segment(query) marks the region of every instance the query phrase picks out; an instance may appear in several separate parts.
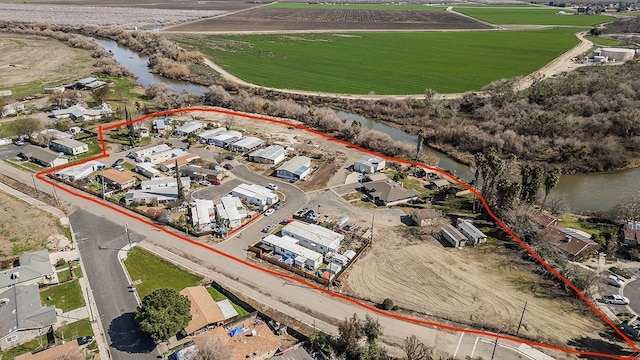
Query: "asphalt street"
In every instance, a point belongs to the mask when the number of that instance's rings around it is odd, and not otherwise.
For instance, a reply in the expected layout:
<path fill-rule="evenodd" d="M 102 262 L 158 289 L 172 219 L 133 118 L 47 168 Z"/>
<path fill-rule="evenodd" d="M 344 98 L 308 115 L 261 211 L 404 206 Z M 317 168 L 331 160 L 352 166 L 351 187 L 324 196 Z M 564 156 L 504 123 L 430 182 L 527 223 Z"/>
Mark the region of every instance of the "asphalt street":
<path fill-rule="evenodd" d="M 0 150 L 0 159 L 5 160 L 10 158 L 15 157 L 19 154 L 22 148 L 16 145 L 12 144 L 10 145 L 5 146 L 7 147 L 1 147 Z"/>
<path fill-rule="evenodd" d="M 133 294 L 128 290 L 129 283 L 118 258 L 118 251 L 124 246 L 128 244 L 124 223 L 119 224 L 81 209 L 68 216 L 73 229 L 79 249 L 100 315 L 100 319 L 105 330 L 113 359 L 153 359 L 159 354 L 154 343 L 149 336 L 140 331 L 133 317 L 138 304 Z M 143 236 L 130 231 L 131 242 L 137 242 L 143 240 Z"/>
<path fill-rule="evenodd" d="M 640 280 L 635 280 L 626 284 L 623 289 L 623 295 L 629 299 L 629 306 L 636 314 L 640 314 Z"/>

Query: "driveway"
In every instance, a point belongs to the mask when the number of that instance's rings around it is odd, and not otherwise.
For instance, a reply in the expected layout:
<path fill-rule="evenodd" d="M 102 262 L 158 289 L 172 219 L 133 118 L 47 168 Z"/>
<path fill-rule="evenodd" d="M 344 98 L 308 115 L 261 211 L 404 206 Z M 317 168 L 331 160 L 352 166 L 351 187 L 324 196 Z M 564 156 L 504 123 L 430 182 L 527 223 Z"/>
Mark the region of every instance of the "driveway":
<path fill-rule="evenodd" d="M 128 243 L 124 226 L 84 210 L 79 209 L 70 215 L 69 219 L 74 230 L 79 250 L 81 254 L 87 274 L 100 315 L 100 319 L 105 330 L 112 358 L 117 360 L 122 359 L 153 359 L 159 354 L 151 338 L 139 330 L 133 316 L 138 304 L 133 294 L 128 291 L 129 283 L 117 256 L 119 250 Z M 133 232 L 130 237 L 132 242 L 142 241 L 143 237 Z"/>

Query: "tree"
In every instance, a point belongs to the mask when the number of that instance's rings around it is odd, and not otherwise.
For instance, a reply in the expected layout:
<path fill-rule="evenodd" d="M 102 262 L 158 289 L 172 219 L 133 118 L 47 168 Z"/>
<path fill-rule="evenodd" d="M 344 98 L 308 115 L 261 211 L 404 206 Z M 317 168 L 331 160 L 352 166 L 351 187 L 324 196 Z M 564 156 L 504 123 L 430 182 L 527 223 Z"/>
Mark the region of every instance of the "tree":
<path fill-rule="evenodd" d="M 180 172 L 177 159 L 175 161 L 175 174 L 177 183 L 178 197 L 178 201 L 182 202 L 185 198 L 184 189 L 184 187 L 181 180 Z"/>
<path fill-rule="evenodd" d="M 319 331 L 315 331 L 309 336 L 309 340 L 312 348 L 316 350 L 320 351 L 326 355 L 331 354 L 333 345 L 333 340 L 331 336 L 323 332 Z"/>
<path fill-rule="evenodd" d="M 194 338 L 194 342 L 198 351 L 192 359 L 193 360 L 224 360 L 231 359 L 235 357 L 232 349 L 227 345 L 229 344 L 223 342 L 217 337 L 213 336 L 208 333 L 204 333 Z"/>
<path fill-rule="evenodd" d="M 542 205 L 544 207 L 548 196 L 550 192 L 558 183 L 562 172 L 559 167 L 554 167 L 547 171 L 544 181 L 544 189 L 545 193 Z"/>
<path fill-rule="evenodd" d="M 150 335 L 154 341 L 163 341 L 168 339 L 176 334 L 188 324 L 192 317 L 190 313 L 190 302 L 188 298 L 180 294 L 174 289 L 161 288 L 154 291 L 143 298 L 141 306 L 138 307 L 134 317 L 142 330 Z"/>
<path fill-rule="evenodd" d="M 389 298 L 385 298 L 387 299 L 384 299 L 382 305 L 385 310 L 393 310 L 394 306 L 394 305 L 393 301 Z"/>
<path fill-rule="evenodd" d="M 339 335 L 336 341 L 336 349 L 339 354 L 345 354 L 348 359 L 353 358 L 357 358 L 357 354 L 359 353 L 359 342 L 364 334 L 363 324 L 355 312 L 352 317 L 344 320 L 338 324 L 338 329 Z"/>
<path fill-rule="evenodd" d="M 375 343 L 378 337 L 382 333 L 382 328 L 378 320 L 373 318 L 367 314 L 365 318 L 365 321 L 363 325 L 363 333 L 366 339 L 367 343 L 371 344 Z"/>
<path fill-rule="evenodd" d="M 387 352 L 384 348 L 374 343 L 369 343 L 360 349 L 359 353 L 358 360 L 385 360 L 389 359 Z"/>
<path fill-rule="evenodd" d="M 104 102 L 104 101 L 108 99 L 110 91 L 110 87 L 108 86 L 103 86 L 101 87 L 96 89 L 92 91 L 92 96 L 96 103 L 100 104 Z"/>
<path fill-rule="evenodd" d="M 42 130 L 43 126 L 38 119 L 30 118 L 23 119 L 15 121 L 15 128 L 16 132 L 20 135 L 25 135 L 30 138 L 33 134 L 41 130 Z"/>
<path fill-rule="evenodd" d="M 404 340 L 403 349 L 406 354 L 406 360 L 432 360 L 431 351 L 420 341 L 419 341 L 415 335 L 410 336 L 412 337 L 408 337 Z"/>

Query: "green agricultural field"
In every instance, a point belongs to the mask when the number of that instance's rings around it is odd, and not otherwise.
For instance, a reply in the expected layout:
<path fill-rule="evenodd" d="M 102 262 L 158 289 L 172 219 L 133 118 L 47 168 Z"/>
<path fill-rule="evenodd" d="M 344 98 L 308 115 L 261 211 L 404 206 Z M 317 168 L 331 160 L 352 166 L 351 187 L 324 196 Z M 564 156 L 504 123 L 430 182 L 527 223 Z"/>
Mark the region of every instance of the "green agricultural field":
<path fill-rule="evenodd" d="M 602 46 L 619 46 L 621 45 L 621 41 L 615 39 L 611 39 L 597 36 L 585 36 L 585 39 L 592 41 L 595 45 Z"/>
<path fill-rule="evenodd" d="M 266 6 L 271 8 L 292 9 L 333 9 L 366 10 L 415 10 L 438 11 L 446 9 L 446 6 L 438 5 L 434 6 L 428 5 L 424 5 L 410 4 L 406 5 L 390 4 L 317 4 L 295 3 L 276 3 Z"/>
<path fill-rule="evenodd" d="M 497 25 L 556 25 L 579 26 L 590 26 L 601 23 L 612 21 L 613 17 L 602 15 L 574 15 L 574 10 L 559 8 L 549 8 L 515 7 L 511 6 L 507 7 L 492 7 L 470 6 L 459 7 L 455 6 L 453 10 L 480 20 Z M 562 10 L 566 15 L 557 14 Z"/>
<path fill-rule="evenodd" d="M 476 90 L 496 80 L 529 74 L 543 66 L 575 45 L 577 41 L 573 34 L 578 30 L 574 28 L 558 28 L 548 30 L 528 31 L 474 32 L 356 33 L 257 35 L 175 35 L 170 37 L 185 47 L 197 49 L 230 72 L 245 80 L 262 86 L 328 92 L 364 94 L 422 94 L 427 87 L 442 93 L 453 93 Z"/>

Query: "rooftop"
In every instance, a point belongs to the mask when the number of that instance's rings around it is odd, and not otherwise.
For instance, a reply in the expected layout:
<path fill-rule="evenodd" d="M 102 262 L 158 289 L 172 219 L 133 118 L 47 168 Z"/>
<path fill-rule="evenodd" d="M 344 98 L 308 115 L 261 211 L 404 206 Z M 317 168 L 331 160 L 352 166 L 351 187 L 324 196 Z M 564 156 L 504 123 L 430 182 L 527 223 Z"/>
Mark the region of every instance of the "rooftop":
<path fill-rule="evenodd" d="M 136 177 L 135 173 L 129 170 L 121 171 L 114 169 L 105 169 L 103 173 L 104 178 L 121 185 L 131 181 L 134 181 Z"/>
<path fill-rule="evenodd" d="M 188 297 L 191 303 L 191 307 L 190 311 L 192 316 L 191 320 L 185 329 L 186 334 L 190 334 L 210 324 L 215 324 L 225 320 L 224 316 L 222 312 L 207 290 L 204 286 L 187 287 L 179 292 L 180 294 Z"/>
<path fill-rule="evenodd" d="M 253 137 L 245 137 L 232 144 L 235 147 L 241 147 L 249 149 L 252 149 L 257 147 L 260 146 L 265 143 L 265 141 L 259 138 Z"/>
<path fill-rule="evenodd" d="M 275 235 L 270 234 L 264 237 L 262 241 L 271 245 L 279 247 L 283 249 L 302 256 L 306 258 L 314 261 L 318 259 L 323 257 L 323 255 L 317 252 L 302 246 L 298 244 L 298 240 L 288 236 L 279 237 Z"/>
<path fill-rule="evenodd" d="M 243 332 L 232 337 L 224 327 L 217 327 L 196 336 L 197 337 L 205 337 L 209 336 L 217 338 L 230 347 L 233 353 L 233 357 L 228 360 L 242 360 L 253 359 L 260 355 L 266 354 L 270 352 L 275 352 L 281 345 L 279 338 L 273 333 L 267 324 L 261 321 L 252 323 L 239 330 Z"/>
<path fill-rule="evenodd" d="M 7 288 L 0 292 L 0 299 L 6 299 L 10 300 L 0 304 L 0 337 L 4 337 L 16 331 L 34 329 L 39 329 L 50 326 L 56 323 L 56 318 L 55 307 L 42 307 L 38 285 L 32 284 L 30 285 L 18 285 Z"/>
<path fill-rule="evenodd" d="M 435 219 L 439 217 L 439 216 L 438 212 L 434 209 L 418 209 L 413 212 L 413 215 L 419 220 L 431 219 Z"/>
<path fill-rule="evenodd" d="M 0 289 L 10 286 L 16 283 L 27 282 L 53 273 L 53 269 L 50 263 L 49 255 L 47 249 L 21 255 L 19 259 L 20 266 L 18 267 L 7 269 L 0 272 Z M 20 278 L 14 279 L 11 275 L 18 272 Z"/>
<path fill-rule="evenodd" d="M 469 221 L 460 221 L 458 224 L 459 228 L 468 234 L 475 239 L 486 238 L 486 235 L 478 229 Z"/>
<path fill-rule="evenodd" d="M 190 133 L 196 131 L 204 126 L 203 122 L 191 121 L 185 123 L 177 128 L 176 129 L 177 133 L 178 132 Z"/>
<path fill-rule="evenodd" d="M 292 234 L 294 238 L 299 237 L 314 241 L 327 247 L 331 247 L 335 242 L 339 242 L 344 239 L 344 235 L 340 234 L 321 226 L 314 224 L 310 224 L 299 221 L 292 221 L 281 230 L 284 235 Z"/>
<path fill-rule="evenodd" d="M 35 159 L 42 162 L 46 163 L 50 163 L 61 156 L 59 153 L 51 151 L 51 150 L 32 145 L 27 145 L 22 148 L 21 153 L 25 157 L 31 159 Z"/>
<path fill-rule="evenodd" d="M 265 148 L 257 150 L 249 154 L 249 156 L 254 157 L 258 157 L 273 160 L 285 154 L 285 148 L 279 145 L 271 145 Z"/>
<path fill-rule="evenodd" d="M 80 348 L 77 341 L 70 341 L 63 344 L 56 346 L 50 348 L 36 353 L 29 353 L 21 355 L 15 357 L 14 360 L 40 360 L 61 359 L 66 358 L 65 355 L 77 353 L 81 353 Z"/>
<path fill-rule="evenodd" d="M 373 156 L 369 155 L 365 155 L 365 156 L 356 161 L 356 163 L 364 164 L 369 165 L 376 165 L 384 161 L 384 160 L 378 157 Z"/>
<path fill-rule="evenodd" d="M 411 198 L 418 197 L 419 193 L 414 190 L 407 190 L 400 185 L 390 180 L 384 181 L 376 181 L 365 183 L 363 185 L 369 194 L 371 196 L 379 199 L 387 203 L 390 203 Z"/>
<path fill-rule="evenodd" d="M 87 146 L 87 144 L 77 140 L 69 138 L 64 138 L 60 139 L 56 139 L 52 141 L 52 144 L 57 144 L 70 148 L 75 148 L 85 146 Z"/>
<path fill-rule="evenodd" d="M 277 170 L 283 171 L 287 171 L 296 174 L 300 173 L 304 171 L 310 167 L 311 159 L 305 156 L 295 156 L 281 165 Z"/>

